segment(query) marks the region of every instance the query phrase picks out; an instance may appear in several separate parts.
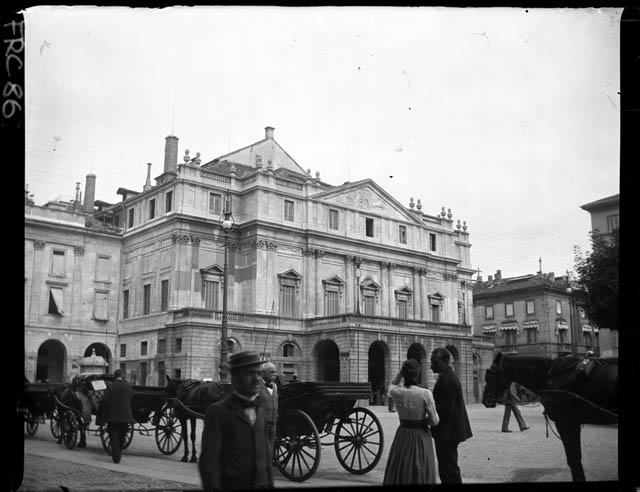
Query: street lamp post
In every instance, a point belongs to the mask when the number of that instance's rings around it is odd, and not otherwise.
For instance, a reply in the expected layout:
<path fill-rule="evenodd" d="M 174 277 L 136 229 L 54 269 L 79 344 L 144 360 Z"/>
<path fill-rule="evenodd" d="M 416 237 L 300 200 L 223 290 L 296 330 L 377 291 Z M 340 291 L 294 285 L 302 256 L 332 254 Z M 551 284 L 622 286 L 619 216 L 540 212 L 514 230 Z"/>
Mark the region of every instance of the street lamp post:
<path fill-rule="evenodd" d="M 220 382 L 228 382 L 228 369 L 227 365 L 228 355 L 227 332 L 228 324 L 227 304 L 228 286 L 228 234 L 235 224 L 231 212 L 231 203 L 229 191 L 226 193 L 224 204 L 223 217 L 221 224 L 224 234 L 224 255 L 223 278 L 223 305 L 221 327 L 221 347 L 219 371 Z"/>

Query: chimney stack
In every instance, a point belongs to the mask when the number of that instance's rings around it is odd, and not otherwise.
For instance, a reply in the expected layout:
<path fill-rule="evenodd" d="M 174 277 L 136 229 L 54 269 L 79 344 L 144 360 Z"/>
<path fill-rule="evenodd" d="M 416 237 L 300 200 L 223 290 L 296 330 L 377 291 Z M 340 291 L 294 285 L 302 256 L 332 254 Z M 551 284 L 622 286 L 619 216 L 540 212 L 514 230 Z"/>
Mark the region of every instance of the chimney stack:
<path fill-rule="evenodd" d="M 548 276 L 551 281 L 554 282 L 555 282 L 555 276 L 554 272 L 549 272 Z"/>
<path fill-rule="evenodd" d="M 492 282 L 493 281 L 493 277 L 492 275 L 488 275 L 488 282 Z"/>
<path fill-rule="evenodd" d="M 497 270 L 495 276 L 495 280 L 501 280 L 501 270 Z"/>
<path fill-rule="evenodd" d="M 152 163 L 147 163 L 148 168 L 146 180 L 145 184 L 143 187 L 143 191 L 147 191 L 151 189 L 152 188 L 151 181 L 151 169 Z"/>
<path fill-rule="evenodd" d="M 83 210 L 86 212 L 93 212 L 94 208 L 95 195 L 96 181 L 96 174 L 89 174 L 86 176 L 85 191 Z"/>
<path fill-rule="evenodd" d="M 164 173 L 170 172 L 171 173 L 177 174 L 178 150 L 178 137 L 171 135 L 166 137 L 165 150 L 164 169 Z"/>
<path fill-rule="evenodd" d="M 481 283 L 482 281 L 483 283 L 483 279 L 481 275 L 478 275 L 477 278 L 477 282 Z"/>
<path fill-rule="evenodd" d="M 268 127 L 265 127 L 265 139 L 274 139 L 274 130 L 276 129 L 270 126 L 266 126 Z"/>

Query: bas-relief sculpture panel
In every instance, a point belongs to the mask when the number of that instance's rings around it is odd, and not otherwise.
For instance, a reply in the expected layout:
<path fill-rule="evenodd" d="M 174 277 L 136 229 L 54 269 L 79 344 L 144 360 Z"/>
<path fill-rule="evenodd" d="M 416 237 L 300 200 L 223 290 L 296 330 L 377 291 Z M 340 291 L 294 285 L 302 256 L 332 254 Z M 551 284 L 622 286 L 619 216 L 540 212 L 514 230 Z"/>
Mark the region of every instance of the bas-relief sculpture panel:
<path fill-rule="evenodd" d="M 386 217 L 399 220 L 406 220 L 406 217 L 398 212 L 395 207 L 384 198 L 369 188 L 362 188 L 364 189 L 350 191 L 344 194 L 333 197 L 330 200 L 335 203 L 386 216 Z"/>

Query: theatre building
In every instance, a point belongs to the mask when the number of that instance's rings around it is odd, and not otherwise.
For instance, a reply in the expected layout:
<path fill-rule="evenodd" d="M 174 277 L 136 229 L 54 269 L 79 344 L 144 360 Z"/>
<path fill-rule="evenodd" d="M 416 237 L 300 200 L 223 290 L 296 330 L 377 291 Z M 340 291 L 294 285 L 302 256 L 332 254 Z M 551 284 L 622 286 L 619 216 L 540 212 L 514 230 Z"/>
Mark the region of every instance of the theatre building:
<path fill-rule="evenodd" d="M 332 186 L 302 167 L 275 141 L 273 127 L 266 127 L 264 139 L 207 162 L 185 150 L 179 164 L 178 137 L 166 137 L 164 168 L 152 186 L 150 163 L 143 192 L 119 189 L 122 201 L 115 204 L 95 203 L 83 209 L 59 211 L 78 223 L 74 229 L 58 220 L 34 220 L 32 216 L 52 211 L 26 204 L 27 221 L 25 240 L 28 252 L 25 284 L 27 353 L 25 373 L 34 378 L 36 366 L 45 365 L 60 378 L 68 378 L 76 361 L 88 356 L 97 344 L 110 370 L 121 367 L 135 384 L 162 385 L 166 376 L 218 380 L 223 312 L 228 313 L 227 352 L 254 350 L 264 354 L 286 379 L 371 382 L 374 395 L 381 393 L 407 357 L 422 363 L 422 382 L 433 388 L 434 376 L 429 367 L 429 356 L 434 347 L 449 347 L 467 399 L 472 391 L 472 331 L 473 307 L 468 227 L 445 209 L 428 215 L 418 200 L 402 204 L 371 179 Z M 234 226 L 226 233 L 220 223 L 226 211 Z M 65 308 L 50 313 L 50 305 L 62 297 Z M 45 357 L 39 354 L 43 346 L 56 348 Z M 59 250 L 65 250 L 65 265 L 59 266 Z M 104 275 L 105 262 L 108 257 L 108 281 Z M 83 245 L 84 257 L 74 252 Z"/>

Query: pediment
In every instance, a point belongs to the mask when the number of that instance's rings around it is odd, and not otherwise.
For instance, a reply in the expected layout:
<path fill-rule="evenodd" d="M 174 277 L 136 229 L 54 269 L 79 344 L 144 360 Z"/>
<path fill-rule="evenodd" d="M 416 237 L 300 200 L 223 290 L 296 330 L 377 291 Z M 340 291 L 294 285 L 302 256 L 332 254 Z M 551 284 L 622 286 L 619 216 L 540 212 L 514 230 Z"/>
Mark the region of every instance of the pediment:
<path fill-rule="evenodd" d="M 381 286 L 371 279 L 365 279 L 360 284 L 362 288 L 367 289 L 380 290 Z"/>
<path fill-rule="evenodd" d="M 323 283 L 328 284 L 335 285 L 339 285 L 341 286 L 345 284 L 345 283 L 339 276 L 335 275 L 327 279 L 323 280 Z"/>
<path fill-rule="evenodd" d="M 293 269 L 290 269 L 283 273 L 278 274 L 278 277 L 283 278 L 285 278 L 293 280 L 301 280 L 302 276 L 297 272 Z"/>
<path fill-rule="evenodd" d="M 413 294 L 413 290 L 406 286 L 403 286 L 402 288 L 395 290 L 396 295 L 397 294 L 400 294 L 409 295 L 409 296 Z"/>
<path fill-rule="evenodd" d="M 371 179 L 367 179 L 354 183 L 350 183 L 313 196 L 313 199 L 332 204 L 340 205 L 344 207 L 387 217 L 393 219 L 418 223 L 422 222 L 408 211 L 394 198 Z"/>
<path fill-rule="evenodd" d="M 266 138 L 255 143 L 216 158 L 215 161 L 228 161 L 237 163 L 254 168 L 262 167 L 263 170 L 267 170 L 269 164 L 275 169 L 283 168 L 303 175 L 306 173 L 299 164 L 272 138 Z"/>
<path fill-rule="evenodd" d="M 223 275 L 224 271 L 219 265 L 215 264 L 210 266 L 203 268 L 200 269 L 200 273 L 203 275 L 214 275 L 216 276 Z"/>

